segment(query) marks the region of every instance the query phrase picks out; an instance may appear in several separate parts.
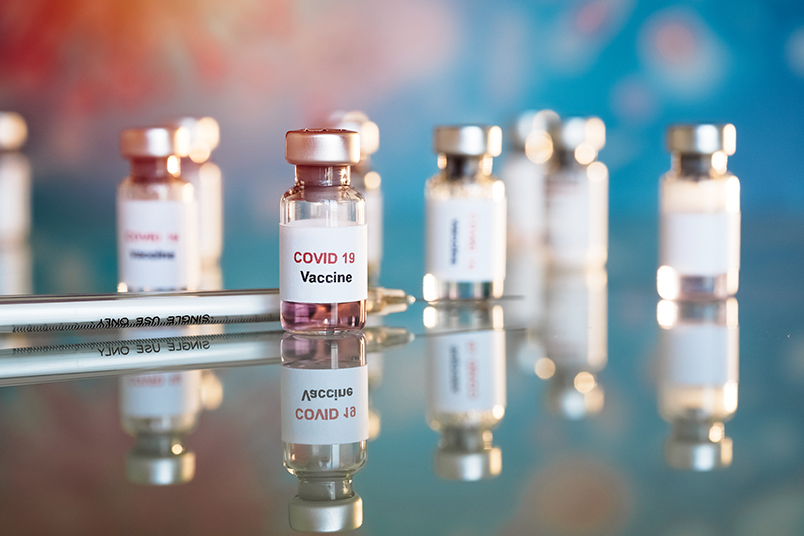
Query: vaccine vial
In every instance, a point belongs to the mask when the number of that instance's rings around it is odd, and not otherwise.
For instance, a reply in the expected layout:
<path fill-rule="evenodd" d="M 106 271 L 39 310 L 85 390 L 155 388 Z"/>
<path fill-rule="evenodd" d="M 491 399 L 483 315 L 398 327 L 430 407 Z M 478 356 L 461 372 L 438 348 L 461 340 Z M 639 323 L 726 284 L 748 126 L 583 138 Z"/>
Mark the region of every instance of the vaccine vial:
<path fill-rule="evenodd" d="M 727 170 L 728 156 L 734 154 L 736 147 L 736 128 L 730 124 L 674 125 L 668 129 L 667 143 L 672 155 L 672 169 L 660 180 L 660 266 L 657 272 L 657 291 L 663 299 L 723 299 L 737 293 L 739 280 L 740 248 L 740 181 Z"/>
<path fill-rule="evenodd" d="M 555 153 L 551 133 L 559 123 L 559 116 L 551 110 L 526 111 L 517 118 L 511 133 L 511 150 L 502 166 L 501 177 L 505 185 L 508 201 L 508 217 L 507 236 L 509 249 L 516 247 L 539 247 L 544 245 L 546 229 L 546 176 L 555 164 Z"/>
<path fill-rule="evenodd" d="M 187 153 L 188 132 L 182 128 L 157 127 L 123 130 L 121 138 L 121 152 L 131 163 L 131 173 L 117 188 L 117 214 L 119 291 L 139 292 L 158 291 L 197 290 L 200 272 L 200 260 L 198 252 L 198 219 L 194 187 L 180 177 L 180 156 Z"/>
<path fill-rule="evenodd" d="M 719 301 L 679 301 L 661 300 L 657 307 L 657 320 L 660 327 L 658 379 L 658 404 L 661 417 L 672 425 L 672 433 L 665 446 L 666 461 L 672 467 L 686 470 L 705 471 L 728 467 L 732 461 L 732 440 L 726 436 L 724 423 L 733 417 L 738 405 L 739 343 L 738 304 L 735 297 Z"/>
<path fill-rule="evenodd" d="M 223 195 L 222 174 L 220 168 L 211 160 L 212 152 L 219 145 L 220 133 L 218 122 L 212 117 L 195 118 L 191 117 L 182 117 L 171 122 L 171 126 L 185 128 L 189 135 L 189 147 L 187 153 L 181 157 L 181 177 L 194 186 L 198 209 L 198 240 L 202 271 L 202 290 L 217 290 L 213 288 L 203 287 L 204 275 L 212 273 L 219 265 L 223 247 Z"/>
<path fill-rule="evenodd" d="M 547 396 L 547 406 L 550 411 L 571 420 L 577 420 L 600 413 L 604 406 L 604 389 L 597 376 L 607 365 L 607 275 L 604 269 L 577 271 L 563 271 L 550 274 L 547 284 L 547 310 L 544 336 L 546 356 L 536 362 L 534 368 L 537 376 L 548 381 Z"/>
<path fill-rule="evenodd" d="M 299 479 L 297 495 L 289 502 L 290 527 L 297 531 L 328 532 L 356 529 L 362 525 L 363 513 L 362 499 L 353 491 L 353 476 L 366 462 L 366 443 L 369 435 L 368 370 L 366 363 L 365 339 L 359 331 L 333 334 L 285 334 L 281 343 L 282 368 L 280 372 L 281 420 L 284 464 L 288 471 Z"/>
<path fill-rule="evenodd" d="M 360 161 L 351 168 L 351 185 L 360 192 L 366 202 L 365 217 L 367 228 L 368 283 L 370 288 L 379 286 L 380 271 L 383 252 L 383 199 L 380 174 L 372 168 L 371 157 L 379 148 L 379 127 L 360 111 L 336 112 L 329 119 L 329 126 L 333 128 L 349 130 L 358 132 L 360 139 Z"/>
<path fill-rule="evenodd" d="M 29 160 L 20 151 L 27 138 L 27 125 L 23 117 L 14 112 L 0 112 L 0 248 L 26 243 L 29 237 L 31 224 L 31 170 Z"/>
<path fill-rule="evenodd" d="M 281 200 L 280 233 L 280 311 L 282 327 L 289 331 L 304 332 L 332 332 L 362 328 L 365 322 L 367 293 L 367 230 L 365 220 L 365 201 L 357 190 L 350 185 L 350 167 L 360 161 L 360 141 L 357 132 L 334 129 L 305 130 L 288 131 L 285 140 L 285 156 L 287 161 L 296 166 L 296 184 L 284 194 Z"/>
<path fill-rule="evenodd" d="M 427 181 L 425 190 L 426 212 L 426 274 L 423 281 L 423 296 L 426 301 L 446 299 L 481 299 L 502 296 L 505 273 L 506 215 L 505 185 L 492 174 L 492 157 L 500 155 L 502 142 L 502 130 L 496 126 L 465 125 L 435 127 L 433 144 L 441 171 Z"/>
<path fill-rule="evenodd" d="M 135 443 L 126 456 L 125 468 L 127 479 L 134 483 L 146 485 L 172 485 L 192 481 L 196 466 L 195 454 L 184 445 L 185 436 L 196 428 L 202 407 L 202 397 L 204 380 L 202 370 L 187 371 L 124 376 L 120 378 L 120 406 L 122 425 L 125 431 L 134 437 Z"/>
<path fill-rule="evenodd" d="M 497 477 L 502 469 L 502 450 L 493 445 L 493 431 L 503 419 L 506 407 L 506 351 L 502 306 L 485 303 L 473 307 L 450 305 L 428 306 L 424 312 L 424 323 L 429 332 L 426 343 L 427 371 L 427 420 L 430 427 L 442 434 L 434 458 L 435 475 L 448 480 L 474 481 Z"/>
<path fill-rule="evenodd" d="M 608 171 L 605 165 L 597 160 L 598 152 L 605 146 L 605 126 L 602 120 L 596 117 L 573 117 L 564 119 L 554 129 L 551 136 L 557 167 L 547 177 L 547 239 L 551 264 L 561 269 L 603 268 L 607 260 L 608 238 Z"/>

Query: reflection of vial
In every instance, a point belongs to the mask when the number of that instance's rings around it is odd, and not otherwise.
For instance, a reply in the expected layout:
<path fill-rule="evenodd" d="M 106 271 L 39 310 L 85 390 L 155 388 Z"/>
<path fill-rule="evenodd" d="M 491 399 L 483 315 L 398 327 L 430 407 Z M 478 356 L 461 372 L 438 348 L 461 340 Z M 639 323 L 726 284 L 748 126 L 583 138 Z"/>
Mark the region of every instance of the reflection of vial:
<path fill-rule="evenodd" d="M 284 194 L 281 201 L 280 232 L 280 290 L 282 327 L 290 331 L 336 331 L 361 328 L 365 322 L 367 291 L 367 232 L 365 222 L 365 202 L 359 192 L 350 186 L 350 167 L 359 162 L 359 135 L 351 131 L 331 129 L 290 131 L 286 134 L 285 155 L 287 161 L 296 166 L 296 185 Z"/>
<path fill-rule="evenodd" d="M 502 328 L 502 310 L 499 305 L 491 306 L 487 304 L 475 308 L 463 307 L 428 307 L 425 311 L 425 325 L 432 331 L 427 340 L 428 386 L 428 425 L 442 435 L 435 456 L 435 472 L 441 478 L 453 480 L 474 481 L 498 476 L 502 467 L 502 453 L 498 447 L 494 447 L 492 431 L 503 418 L 506 406 L 505 349 L 505 333 Z"/>
<path fill-rule="evenodd" d="M 604 269 L 574 272 L 563 272 L 552 274 L 547 284 L 547 312 L 545 335 L 546 357 L 536 361 L 535 371 L 538 376 L 549 381 L 547 396 L 549 409 L 570 419 L 578 419 L 601 412 L 604 404 L 604 391 L 597 379 L 597 375 L 607 364 L 607 275 Z"/>
<path fill-rule="evenodd" d="M 135 438 L 135 444 L 126 456 L 126 475 L 130 482 L 149 485 L 166 485 L 182 483 L 192 480 L 195 472 L 195 455 L 184 446 L 184 436 L 195 428 L 201 410 L 202 394 L 202 371 L 186 371 L 181 372 L 146 374 L 120 377 L 120 405 L 123 428 Z"/>
<path fill-rule="evenodd" d="M 605 143 L 605 124 L 597 117 L 567 119 L 554 129 L 551 137 L 558 168 L 547 176 L 547 238 L 552 264 L 565 268 L 604 267 L 607 259 L 608 237 L 608 171 L 605 165 L 595 159 Z"/>
<path fill-rule="evenodd" d="M 740 253 L 740 181 L 727 170 L 727 158 L 736 151 L 736 128 L 732 125 L 699 124 L 673 126 L 668 131 L 667 143 L 672 155 L 672 169 L 660 179 L 660 266 L 657 273 L 657 289 L 660 296 L 666 299 L 723 298 L 734 295 L 738 288 Z"/>
<path fill-rule="evenodd" d="M 198 255 L 197 212 L 193 186 L 179 177 L 179 155 L 187 153 L 187 130 L 172 128 L 124 129 L 121 139 L 121 152 L 131 162 L 131 173 L 118 187 L 117 202 L 118 264 L 119 279 L 118 290 L 135 292 L 173 290 L 196 290 L 199 281 L 200 263 Z"/>
<path fill-rule="evenodd" d="M 181 177 L 194 186 L 198 207 L 198 231 L 199 251 L 202 267 L 215 266 L 220 262 L 223 246 L 223 194 L 221 169 L 211 159 L 211 152 L 218 146 L 220 135 L 218 123 L 211 117 L 196 118 L 184 117 L 173 122 L 173 126 L 186 128 L 189 134 L 189 149 L 181 161 Z"/>
<path fill-rule="evenodd" d="M 298 493 L 289 503 L 290 526 L 297 531 L 328 532 L 355 529 L 362 525 L 362 499 L 353 490 L 352 477 L 366 462 L 366 443 L 369 433 L 368 381 L 364 337 L 357 332 L 329 335 L 308 335 L 286 334 L 281 343 L 282 366 L 280 379 L 282 436 L 285 467 L 299 479 Z"/>
<path fill-rule="evenodd" d="M 511 247 L 524 246 L 539 246 L 544 244 L 546 223 L 545 176 L 554 162 L 555 153 L 550 132 L 559 121 L 558 115 L 549 109 L 536 112 L 532 111 L 525 112 L 519 116 L 512 133 L 512 148 L 502 168 L 501 178 L 505 184 L 508 203 L 508 222 L 507 235 L 510 252 Z"/>
<path fill-rule="evenodd" d="M 726 301 L 706 302 L 677 302 L 665 300 L 660 301 L 657 308 L 657 319 L 661 328 L 658 376 L 658 399 L 661 417 L 673 425 L 673 432 L 666 445 L 667 464 L 675 468 L 705 471 L 730 466 L 732 459 L 732 440 L 725 436 L 724 422 L 732 417 L 738 406 L 739 339 L 738 308 L 736 299 L 732 298 Z"/>
<path fill-rule="evenodd" d="M 362 112 L 356 111 L 337 112 L 329 118 L 330 127 L 350 130 L 358 132 L 360 137 L 360 161 L 351 168 L 351 178 L 352 184 L 361 194 L 366 201 L 365 216 L 367 227 L 367 241 L 368 281 L 371 288 L 379 285 L 379 278 L 383 249 L 383 197 L 381 187 L 381 177 L 371 166 L 371 156 L 379 149 L 379 128 Z"/>
<path fill-rule="evenodd" d="M 0 247 L 6 247 L 15 244 L 22 244 L 28 240 L 31 222 L 31 169 L 27 157 L 19 152 L 27 137 L 27 124 L 19 114 L 12 112 L 0 112 Z"/>
<path fill-rule="evenodd" d="M 425 300 L 498 297 L 502 295 L 505 274 L 506 214 L 505 184 L 491 175 L 492 158 L 501 152 L 502 135 L 499 126 L 461 126 L 437 127 L 434 132 L 434 149 L 438 154 L 440 173 L 428 180 L 425 191 L 426 207 L 426 274 L 424 278 L 423 295 Z"/>

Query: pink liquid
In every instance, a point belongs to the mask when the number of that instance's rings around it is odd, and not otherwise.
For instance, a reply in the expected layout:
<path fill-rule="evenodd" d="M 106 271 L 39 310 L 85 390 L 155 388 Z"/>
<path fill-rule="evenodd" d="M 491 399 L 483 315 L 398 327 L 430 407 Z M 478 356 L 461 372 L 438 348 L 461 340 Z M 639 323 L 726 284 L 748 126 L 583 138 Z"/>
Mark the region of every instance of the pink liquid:
<path fill-rule="evenodd" d="M 311 332 L 329 332 L 361 329 L 365 325 L 366 313 L 366 304 L 365 300 L 332 304 L 316 304 L 282 301 L 280 306 L 281 322 L 283 328 L 288 331 Z"/>

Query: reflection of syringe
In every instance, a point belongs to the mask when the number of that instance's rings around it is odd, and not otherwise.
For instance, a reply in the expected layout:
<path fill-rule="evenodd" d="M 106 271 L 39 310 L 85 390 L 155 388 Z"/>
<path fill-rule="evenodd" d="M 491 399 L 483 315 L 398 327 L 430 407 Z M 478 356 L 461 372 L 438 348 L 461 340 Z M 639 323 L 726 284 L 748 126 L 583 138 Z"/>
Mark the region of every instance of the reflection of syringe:
<path fill-rule="evenodd" d="M 207 368 L 276 364 L 280 362 L 280 341 L 284 332 L 279 330 L 215 335 L 209 335 L 94 342 L 77 344 L 0 350 L 0 386 L 16 385 L 151 371 L 184 370 Z M 368 348 L 377 351 L 409 342 L 414 337 L 402 328 L 379 326 L 364 330 Z"/>
<path fill-rule="evenodd" d="M 23 296 L 0 297 L 0 333 L 7 332 L 79 331 L 103 329 L 242 323 L 274 322 L 279 320 L 279 289 L 253 289 L 249 290 L 237 290 L 159 293 L 151 294 L 120 293 L 95 295 Z M 368 290 L 367 313 L 382 315 L 405 310 L 414 299 L 403 291 L 379 287 Z"/>

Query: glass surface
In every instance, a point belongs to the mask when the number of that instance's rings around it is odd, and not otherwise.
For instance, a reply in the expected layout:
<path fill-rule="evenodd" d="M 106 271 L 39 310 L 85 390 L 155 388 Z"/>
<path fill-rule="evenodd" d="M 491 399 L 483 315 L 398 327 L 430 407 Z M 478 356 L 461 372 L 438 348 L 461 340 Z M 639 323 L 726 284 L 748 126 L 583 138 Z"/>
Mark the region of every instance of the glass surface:
<path fill-rule="evenodd" d="M 371 383 L 370 405 L 383 419 L 377 437 L 368 443 L 365 464 L 354 476 L 354 490 L 364 499 L 362 534 L 605 534 L 801 534 L 800 513 L 804 506 L 798 474 L 804 461 L 804 290 L 800 278 L 804 241 L 798 220 L 744 218 L 739 330 L 739 405 L 727 386 L 696 389 L 689 396 L 661 378 L 664 326 L 657 320 L 656 267 L 659 219 L 625 220 L 611 220 L 611 253 L 606 278 L 556 280 L 544 272 L 540 255 L 512 257 L 506 287 L 509 298 L 496 301 L 486 314 L 458 312 L 443 323 L 420 302 L 368 329 L 366 353 L 382 351 L 382 382 Z M 154 532 L 266 534 L 293 534 L 288 522 L 288 500 L 299 491 L 299 479 L 286 470 L 280 424 L 279 323 L 227 326 L 228 339 L 203 334 L 209 348 L 160 344 L 160 352 L 138 354 L 132 343 L 124 356 L 116 332 L 2 334 L 2 347 L 77 345 L 69 353 L 2 350 L 0 361 L 1 505 L 9 533 L 63 533 L 66 526 L 81 532 Z M 143 433 L 137 452 L 173 452 L 172 448 L 194 454 L 194 465 L 175 463 L 173 476 L 193 477 L 180 486 L 133 485 L 126 472 L 126 458 L 137 442 L 121 426 L 119 375 L 214 368 L 225 394 L 215 410 L 204 405 L 193 430 L 181 436 Z M 505 332 L 505 413 L 483 421 L 491 429 L 460 428 L 444 433 L 431 429 L 428 414 L 428 345 L 435 331 L 433 321 L 452 332 L 499 327 Z M 34 288 L 39 293 L 113 292 L 115 283 L 113 223 L 100 233 L 93 215 L 64 211 L 65 191 L 56 185 L 35 195 L 36 214 L 55 213 L 59 218 L 35 223 L 32 241 Z M 423 267 L 422 222 L 388 221 L 383 285 L 417 294 Z M 240 281 L 275 264 L 274 256 L 260 263 L 249 262 L 270 239 L 230 229 L 223 259 L 224 282 Z M 462 483 L 436 471 L 435 455 L 441 444 L 443 452 L 477 452 L 495 477 Z M 551 406 L 554 392 L 564 393 L 564 403 L 577 410 L 599 386 L 605 390 L 605 404 L 577 420 Z M 702 312 L 688 320 L 729 332 L 726 312 Z M 600 317 L 605 303 L 606 352 L 591 352 L 601 340 L 582 318 Z M 692 404 L 712 415 L 705 421 L 678 418 Z M 567 347 L 567 373 L 550 357 Z M 402 327 L 417 337 L 411 342 L 396 333 Z M 356 453 L 340 450 L 344 462 Z M 113 180 L 108 201 L 114 207 Z M 269 277 L 263 287 L 277 286 Z"/>

